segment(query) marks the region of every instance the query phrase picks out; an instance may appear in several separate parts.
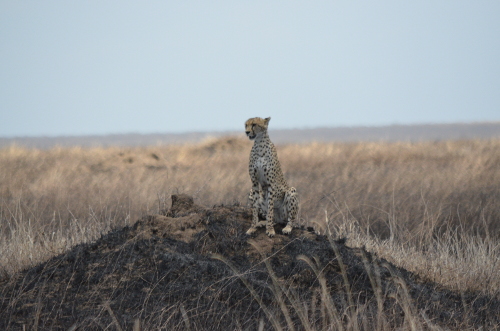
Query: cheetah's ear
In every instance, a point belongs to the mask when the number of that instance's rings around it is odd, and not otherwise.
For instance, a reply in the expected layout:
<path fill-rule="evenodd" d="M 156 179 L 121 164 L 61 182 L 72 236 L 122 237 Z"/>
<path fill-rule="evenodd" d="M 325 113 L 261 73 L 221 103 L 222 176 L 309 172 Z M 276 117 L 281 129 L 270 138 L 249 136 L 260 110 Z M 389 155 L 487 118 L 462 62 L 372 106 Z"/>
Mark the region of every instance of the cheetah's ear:
<path fill-rule="evenodd" d="M 271 117 L 268 117 L 264 119 L 265 123 L 265 124 L 267 127 L 271 119 Z"/>

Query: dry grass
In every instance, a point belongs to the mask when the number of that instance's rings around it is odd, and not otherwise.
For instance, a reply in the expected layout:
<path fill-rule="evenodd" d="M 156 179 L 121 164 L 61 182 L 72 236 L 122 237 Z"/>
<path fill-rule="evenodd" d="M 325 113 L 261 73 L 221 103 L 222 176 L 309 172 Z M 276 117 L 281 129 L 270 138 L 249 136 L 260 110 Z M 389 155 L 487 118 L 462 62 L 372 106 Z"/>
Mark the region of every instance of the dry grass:
<path fill-rule="evenodd" d="M 500 140 L 481 141 L 466 141 L 403 143 L 320 143 L 278 146 L 278 153 L 288 182 L 297 188 L 301 202 L 300 222 L 312 224 L 323 230 L 329 229 L 339 236 L 347 235 L 350 246 L 363 246 L 396 264 L 455 290 L 477 290 L 496 295 L 500 292 L 499 232 L 500 208 Z M 112 228 L 132 223 L 142 215 L 166 208 L 171 194 L 182 193 L 193 195 L 198 203 L 208 206 L 221 203 L 246 202 L 250 184 L 247 167 L 251 142 L 237 138 L 225 138 L 192 145 L 139 148 L 56 148 L 49 150 L 31 150 L 13 146 L 0 150 L 0 272 L 9 275 L 21 269 L 40 262 L 80 242 L 92 240 Z"/>

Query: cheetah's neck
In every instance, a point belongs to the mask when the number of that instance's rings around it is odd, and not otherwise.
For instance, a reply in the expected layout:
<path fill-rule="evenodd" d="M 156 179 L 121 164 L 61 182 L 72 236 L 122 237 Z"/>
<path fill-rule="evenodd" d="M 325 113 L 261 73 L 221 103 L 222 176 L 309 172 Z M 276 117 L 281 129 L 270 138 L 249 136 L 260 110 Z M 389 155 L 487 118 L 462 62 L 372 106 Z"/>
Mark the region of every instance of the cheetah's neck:
<path fill-rule="evenodd" d="M 254 146 L 263 144 L 270 143 L 271 142 L 268 134 L 267 131 L 265 131 L 260 134 L 258 134 L 254 141 Z"/>

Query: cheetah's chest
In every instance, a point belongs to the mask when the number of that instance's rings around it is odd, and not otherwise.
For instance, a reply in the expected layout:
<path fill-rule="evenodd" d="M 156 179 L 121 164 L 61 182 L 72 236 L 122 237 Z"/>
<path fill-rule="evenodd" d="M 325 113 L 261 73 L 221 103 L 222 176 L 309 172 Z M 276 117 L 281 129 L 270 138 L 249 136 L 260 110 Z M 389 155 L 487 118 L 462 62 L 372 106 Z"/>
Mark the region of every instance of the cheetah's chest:
<path fill-rule="evenodd" d="M 268 156 L 266 155 L 258 155 L 254 155 L 253 163 L 253 167 L 255 171 L 255 175 L 257 180 L 261 186 L 268 186 L 272 184 L 272 166 Z"/>
<path fill-rule="evenodd" d="M 268 179 L 269 169 L 268 170 L 269 166 L 267 159 L 264 157 L 256 157 L 254 165 L 255 169 L 255 173 L 258 181 L 262 186 L 266 186 L 270 184 L 269 177 Z"/>

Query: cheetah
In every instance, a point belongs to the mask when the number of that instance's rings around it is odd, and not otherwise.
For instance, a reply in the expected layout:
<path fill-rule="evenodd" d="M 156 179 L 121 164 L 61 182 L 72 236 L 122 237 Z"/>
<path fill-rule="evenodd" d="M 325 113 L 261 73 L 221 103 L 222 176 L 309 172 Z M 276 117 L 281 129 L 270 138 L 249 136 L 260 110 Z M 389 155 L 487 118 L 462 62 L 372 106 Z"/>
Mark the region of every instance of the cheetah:
<path fill-rule="evenodd" d="M 266 226 L 266 234 L 270 237 L 275 236 L 274 223 L 286 223 L 286 226 L 282 229 L 283 234 L 288 234 L 292 231 L 293 225 L 298 213 L 298 200 L 295 188 L 288 186 L 283 175 L 276 149 L 269 137 L 267 131 L 270 117 L 264 119 L 257 117 L 246 120 L 245 129 L 246 134 L 250 140 L 255 140 L 250 154 L 249 171 L 252 183 L 252 188 L 249 195 L 249 201 L 252 208 L 252 224 L 246 233 L 250 235 L 254 233 L 258 227 Z M 260 216 L 267 221 L 259 221 L 259 216 Z"/>

